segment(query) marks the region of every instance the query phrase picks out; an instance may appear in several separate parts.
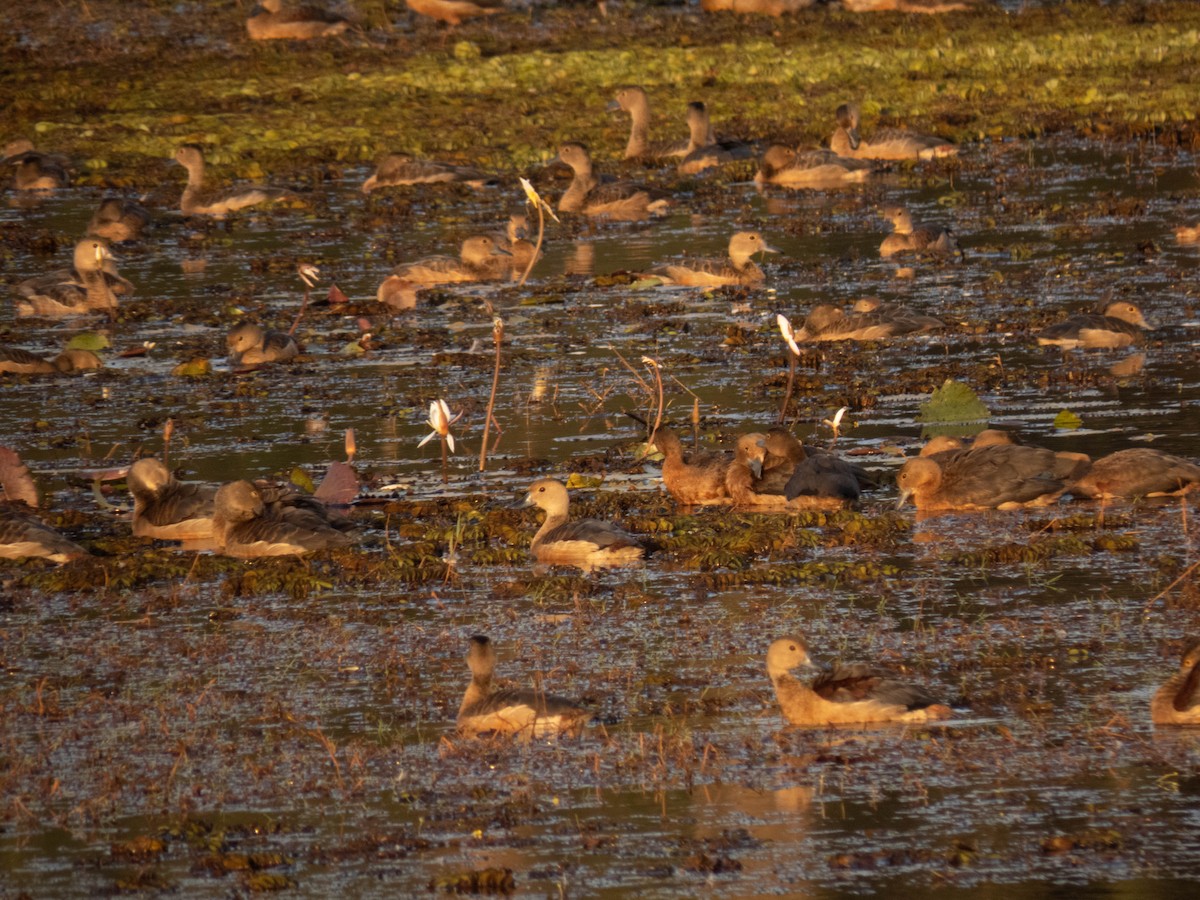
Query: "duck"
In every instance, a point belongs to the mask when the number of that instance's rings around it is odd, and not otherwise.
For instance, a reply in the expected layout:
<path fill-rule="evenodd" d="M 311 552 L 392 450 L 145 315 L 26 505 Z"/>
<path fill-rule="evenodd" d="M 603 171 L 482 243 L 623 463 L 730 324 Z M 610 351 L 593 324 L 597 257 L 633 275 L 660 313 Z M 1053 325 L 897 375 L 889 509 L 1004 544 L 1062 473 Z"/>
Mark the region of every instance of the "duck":
<path fill-rule="evenodd" d="M 267 505 L 260 487 L 244 479 L 220 486 L 215 495 L 212 525 L 212 536 L 219 550 L 229 557 L 242 558 L 306 554 L 312 552 L 348 546 L 354 542 L 352 538 L 317 515 L 304 510 L 293 512 L 278 503 Z"/>
<path fill-rule="evenodd" d="M 880 340 L 902 335 L 928 333 L 945 327 L 945 323 L 936 317 L 925 315 L 898 305 L 887 304 L 872 299 L 858 301 L 848 314 L 838 307 L 826 304 L 819 305 L 811 310 L 802 327 L 795 334 L 795 341 L 824 342 L 849 340 L 862 341 Z"/>
<path fill-rule="evenodd" d="M 457 726 L 459 733 L 472 738 L 497 735 L 514 736 L 527 739 L 562 736 L 577 737 L 591 718 L 591 713 L 572 701 L 537 690 L 519 689 L 497 689 L 493 682 L 496 663 L 496 652 L 493 642 L 485 635 L 473 635 L 470 640 L 467 662 L 472 676 L 458 711 Z"/>
<path fill-rule="evenodd" d="M 764 448 L 766 435 L 758 432 L 752 432 L 740 435 L 735 443 L 734 457 L 726 472 L 726 487 L 733 504 L 739 506 L 753 506 L 757 496 L 756 486 L 763 473 Z"/>
<path fill-rule="evenodd" d="M 880 247 L 880 255 L 886 258 L 905 253 L 926 253 L 944 256 L 956 256 L 961 254 L 955 238 L 949 229 L 932 226 L 915 226 L 910 213 L 904 207 L 885 207 L 881 212 L 881 216 L 892 224 L 893 231 L 885 237 Z"/>
<path fill-rule="evenodd" d="M 822 673 L 809 685 L 791 674 L 798 668 L 815 669 L 806 643 L 800 636 L 781 637 L 770 644 L 767 654 L 767 670 L 783 715 L 792 725 L 807 726 L 846 725 L 889 722 L 921 722 L 945 719 L 954 716 L 953 710 L 922 687 L 897 680 L 866 663 L 853 663 Z"/>
<path fill-rule="evenodd" d="M 870 178 L 873 170 L 871 163 L 843 158 L 827 150 L 813 149 L 800 151 L 780 145 L 772 145 L 764 153 L 754 180 L 759 184 L 771 184 L 792 187 L 824 188 L 862 182 Z"/>
<path fill-rule="evenodd" d="M 761 268 L 751 260 L 754 255 L 760 253 L 779 253 L 777 249 L 769 245 L 758 231 L 739 231 L 731 237 L 728 247 L 729 259 L 698 259 L 663 265 L 654 269 L 653 273 L 667 282 L 678 285 L 708 287 L 725 286 L 754 286 L 762 283 L 765 277 Z"/>
<path fill-rule="evenodd" d="M 166 540 L 186 541 L 210 539 L 213 535 L 214 502 L 216 490 L 211 486 L 180 482 L 158 458 L 145 457 L 134 461 L 125 479 L 134 500 L 132 519 L 132 532 L 135 536 Z"/>
<path fill-rule="evenodd" d="M 346 18 L 323 8 L 309 5 L 285 6 L 282 0 L 259 0 L 246 21 L 247 33 L 252 40 L 307 40 L 338 35 L 347 30 L 349 23 Z"/>
<path fill-rule="evenodd" d="M 424 286 L 446 283 L 484 282 L 506 277 L 511 270 L 511 253 L 499 247 L 494 237 L 487 235 L 478 235 L 465 239 L 461 246 L 459 258 L 444 256 L 428 257 L 398 266 L 391 273 L 388 280 L 397 279 L 413 285 Z"/>
<path fill-rule="evenodd" d="M 964 450 L 953 450 L 912 458 L 901 467 L 897 479 L 900 495 L 898 507 L 910 499 L 919 510 L 961 510 L 1008 509 L 1026 506 L 1044 506 L 1055 502 L 1064 491 L 1068 480 L 1079 476 L 1088 464 L 1085 457 L 1074 454 L 1061 456 L 1047 449 L 1011 444 L 998 444 Z"/>
<path fill-rule="evenodd" d="M 151 215 L 145 208 L 135 201 L 117 197 L 110 197 L 103 200 L 93 215 L 87 227 L 86 236 L 101 238 L 114 243 L 138 240 L 151 221 Z"/>
<path fill-rule="evenodd" d="M 17 302 L 17 315 L 50 318 L 63 318 L 102 311 L 112 314 L 118 306 L 118 296 L 133 293 L 133 285 L 116 273 L 115 258 L 105 242 L 98 238 L 85 238 L 75 244 L 72 268 L 59 270 L 29 279 L 19 284 L 16 289 L 22 299 Z"/>
<path fill-rule="evenodd" d="M 778 18 L 783 15 L 813 6 L 818 0 L 701 0 L 701 8 L 706 12 L 731 12 L 742 15 L 755 14 Z"/>
<path fill-rule="evenodd" d="M 17 138 L 6 144 L 0 164 L 10 167 L 13 172 L 12 187 L 19 191 L 41 191 L 46 192 L 69 186 L 68 162 L 65 157 L 55 154 L 42 153 L 35 150 L 33 142 L 26 138 Z"/>
<path fill-rule="evenodd" d="M 555 479 L 543 479 L 533 483 L 519 506 L 536 506 L 546 512 L 546 518 L 531 542 L 531 552 L 539 563 L 577 566 L 584 569 L 635 562 L 647 556 L 654 548 L 650 543 L 609 522 L 593 519 L 570 521 L 568 513 L 569 497 L 566 487 Z"/>
<path fill-rule="evenodd" d="M 697 174 L 711 168 L 746 159 L 752 158 L 755 152 L 755 147 L 748 143 L 735 141 L 715 141 L 706 105 L 700 101 L 694 101 L 688 104 L 687 118 L 690 136 L 687 153 L 679 163 L 677 169 L 680 174 L 685 175 Z"/>
<path fill-rule="evenodd" d="M 1087 471 L 1067 485 L 1067 492 L 1078 498 L 1099 499 L 1176 496 L 1192 492 L 1200 485 L 1200 465 L 1181 457 L 1150 448 L 1130 448 L 1109 454 L 1093 461 Z"/>
<path fill-rule="evenodd" d="M 290 191 L 256 185 L 242 186 L 215 192 L 208 190 L 204 184 L 205 172 L 205 161 L 202 149 L 195 144 L 187 144 L 178 148 L 173 160 L 187 169 L 188 180 L 180 201 L 180 209 L 186 215 L 205 215 L 221 219 L 231 212 L 264 203 L 277 201 L 294 195 Z"/>
<path fill-rule="evenodd" d="M 560 199 L 557 207 L 560 212 L 579 213 L 594 218 L 602 218 L 614 221 L 639 221 L 652 216 L 665 215 L 671 205 L 670 200 L 645 187 L 626 182 L 602 183 L 594 172 L 591 156 L 586 146 L 576 142 L 568 142 L 560 147 L 558 158 L 573 170 L 572 183 Z"/>
<path fill-rule="evenodd" d="M 1036 334 L 1037 343 L 1042 346 L 1053 345 L 1068 349 L 1082 348 L 1089 349 L 1117 349 L 1129 346 L 1143 338 L 1143 330 L 1156 327 L 1148 322 L 1136 304 L 1128 301 L 1112 301 L 1107 304 L 1102 313 L 1085 313 L 1073 315 L 1061 322 L 1051 325 Z"/>
<path fill-rule="evenodd" d="M 231 330 L 226 338 L 229 364 L 233 367 L 254 366 L 291 360 L 299 354 L 299 347 L 291 335 L 283 332 L 265 329 L 257 324 L 246 322 L 238 325 Z"/>
<path fill-rule="evenodd" d="M 46 374 L 65 374 L 102 368 L 103 364 L 99 357 L 92 351 L 68 348 L 53 358 L 49 359 L 18 347 L 0 346 L 0 373 L 39 375 Z"/>
<path fill-rule="evenodd" d="M 852 477 L 854 496 L 849 498 L 838 492 L 818 490 L 819 484 L 815 478 L 805 482 L 794 471 L 782 490 L 777 490 L 777 478 L 763 479 L 767 474 L 764 468 L 768 435 L 756 432 L 740 435 L 735 446 L 734 459 L 727 472 L 726 484 L 733 505 L 746 510 L 762 512 L 811 510 L 839 510 L 851 499 L 857 499 L 857 484 Z M 799 463 L 801 472 L 809 471 L 811 467 L 821 465 L 814 456 L 814 463 Z M 795 489 L 789 497 L 786 491 L 787 485 L 793 485 Z"/>
<path fill-rule="evenodd" d="M 683 445 L 673 428 L 661 424 L 650 437 L 649 447 L 663 454 L 662 476 L 667 492 L 679 503 L 685 505 L 715 505 L 728 504 L 730 497 L 726 482 L 726 476 L 732 460 L 729 455 L 722 453 L 695 451 L 685 456 Z"/>
<path fill-rule="evenodd" d="M 950 142 L 940 138 L 915 133 L 899 129 L 882 129 L 877 131 L 871 141 L 863 140 L 859 134 L 860 112 L 856 104 L 846 103 L 839 106 L 835 112 L 837 127 L 830 139 L 830 149 L 840 156 L 858 159 L 893 160 L 919 159 L 926 160 L 957 155 L 959 149 Z"/>
<path fill-rule="evenodd" d="M 456 26 L 471 18 L 492 15 L 505 11 L 502 0 L 406 0 L 408 6 L 414 13 Z"/>
<path fill-rule="evenodd" d="M 503 231 L 495 231 L 488 234 L 503 253 L 488 257 L 483 262 L 483 267 L 491 276 L 490 280 L 519 280 L 529 267 L 535 256 L 540 260 L 543 255 L 533 242 L 527 239 L 529 225 L 528 218 L 522 214 L 515 214 L 510 217 Z"/>
<path fill-rule="evenodd" d="M 1156 691 L 1151 702 L 1151 721 L 1157 725 L 1200 725 L 1200 640 L 1194 639 L 1185 647 L 1179 670 Z"/>
<path fill-rule="evenodd" d="M 39 557 L 61 564 L 92 555 L 86 549 L 62 535 L 16 505 L 6 503 L 0 505 L 0 558 L 15 559 Z"/>
<path fill-rule="evenodd" d="M 408 185 L 459 182 L 474 188 L 479 188 L 497 183 L 497 179 L 476 168 L 429 160 L 422 160 L 405 153 L 392 153 L 383 158 L 378 164 L 374 173 L 366 179 L 361 188 L 362 193 L 368 194 L 379 188 Z"/>
<path fill-rule="evenodd" d="M 766 493 L 782 493 L 789 501 L 801 497 L 828 497 L 851 502 L 859 500 L 863 486 L 874 486 L 874 481 L 864 469 L 843 460 L 830 452 L 806 447 L 783 427 L 776 426 L 767 431 L 763 445 L 764 455 L 762 476 L 759 490 Z"/>
<path fill-rule="evenodd" d="M 624 153 L 624 159 L 659 159 L 682 158 L 694 149 L 690 140 L 650 144 L 648 136 L 651 117 L 648 96 L 641 86 L 626 86 L 618 89 L 609 109 L 619 109 L 628 113 L 631 119 L 630 134 Z"/>

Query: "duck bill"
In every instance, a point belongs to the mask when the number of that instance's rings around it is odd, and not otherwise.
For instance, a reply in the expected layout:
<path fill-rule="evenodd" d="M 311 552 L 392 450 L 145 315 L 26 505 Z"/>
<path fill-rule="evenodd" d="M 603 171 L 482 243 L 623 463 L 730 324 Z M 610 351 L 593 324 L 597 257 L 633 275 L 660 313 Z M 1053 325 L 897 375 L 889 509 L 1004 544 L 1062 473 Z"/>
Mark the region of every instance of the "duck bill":
<path fill-rule="evenodd" d="M 762 478 L 763 465 L 762 460 L 756 459 L 751 459 L 748 464 L 751 471 L 755 478 Z"/>
<path fill-rule="evenodd" d="M 912 495 L 912 490 L 905 489 L 900 491 L 900 494 L 896 504 L 896 509 L 902 509 L 906 502 Z"/>
<path fill-rule="evenodd" d="M 780 250 L 764 242 L 760 245 L 760 252 L 765 253 L 781 253 Z"/>
<path fill-rule="evenodd" d="M 511 504 L 508 508 L 511 509 L 522 509 L 534 505 L 532 492 L 526 494 L 523 498 Z"/>
<path fill-rule="evenodd" d="M 853 150 L 857 150 L 861 142 L 861 138 L 857 128 L 848 128 L 847 133 L 851 149 Z"/>

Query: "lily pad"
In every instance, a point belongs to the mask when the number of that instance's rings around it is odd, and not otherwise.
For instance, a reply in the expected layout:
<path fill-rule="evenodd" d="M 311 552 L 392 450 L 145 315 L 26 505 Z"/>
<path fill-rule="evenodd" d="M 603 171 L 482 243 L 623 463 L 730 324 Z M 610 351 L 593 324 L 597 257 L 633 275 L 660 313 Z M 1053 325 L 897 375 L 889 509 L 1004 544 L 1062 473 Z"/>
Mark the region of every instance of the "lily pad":
<path fill-rule="evenodd" d="M 179 364 L 172 370 L 171 374 L 180 377 L 205 377 L 212 374 L 212 368 L 211 361 L 206 358 L 196 358 L 189 361 Z"/>
<path fill-rule="evenodd" d="M 986 421 L 990 415 L 988 409 L 969 386 L 948 378 L 942 386 L 933 393 L 929 401 L 921 405 L 917 421 L 928 423 L 971 422 Z"/>
<path fill-rule="evenodd" d="M 110 348 L 110 343 L 107 337 L 101 333 L 93 332 L 82 332 L 73 336 L 67 344 L 67 349 L 89 350 L 93 352 Z"/>
<path fill-rule="evenodd" d="M 1077 415 L 1068 410 L 1062 409 L 1056 416 L 1053 423 L 1055 428 L 1065 430 L 1076 430 L 1082 426 L 1083 420 Z"/>

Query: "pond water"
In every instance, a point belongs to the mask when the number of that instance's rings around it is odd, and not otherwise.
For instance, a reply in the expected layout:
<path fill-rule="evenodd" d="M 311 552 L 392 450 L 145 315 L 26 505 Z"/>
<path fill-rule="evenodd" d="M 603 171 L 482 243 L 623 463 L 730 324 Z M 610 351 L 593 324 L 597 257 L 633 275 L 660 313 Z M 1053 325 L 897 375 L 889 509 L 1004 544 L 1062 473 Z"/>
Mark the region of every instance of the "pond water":
<path fill-rule="evenodd" d="M 110 890 L 176 890 L 196 897 L 281 887 L 303 896 L 409 894 L 490 869 L 512 869 L 518 896 L 842 896 L 938 890 L 954 895 L 1194 897 L 1200 864 L 1200 734 L 1152 729 L 1147 703 L 1200 623 L 1200 595 L 1192 578 L 1157 598 L 1197 557 L 1196 505 L 1175 501 L 1015 512 L 913 518 L 888 487 L 865 500 L 861 516 L 802 518 L 678 512 L 637 450 L 651 402 L 617 354 L 645 378 L 644 355 L 662 363 L 672 420 L 687 429 L 695 393 L 705 442 L 775 421 L 787 367 L 774 316 L 875 294 L 946 318 L 947 332 L 915 340 L 815 347 L 804 356 L 789 418 L 805 438 L 828 441 L 821 419 L 850 406 L 839 449 L 887 477 L 920 444 L 919 406 L 947 376 L 972 384 L 992 411 L 991 422 L 1051 448 L 1100 454 L 1143 443 L 1195 458 L 1200 441 L 1200 329 L 1193 248 L 1176 244 L 1174 227 L 1200 219 L 1197 160 L 1182 150 L 1062 141 L 967 146 L 960 161 L 899 167 L 867 186 L 839 192 L 756 191 L 749 171 L 676 184 L 682 211 L 649 226 L 548 225 L 546 254 L 526 289 L 501 284 L 435 292 L 436 304 L 396 313 L 373 303 L 376 285 L 396 262 L 453 248 L 520 209 L 517 189 L 405 188 L 362 198 L 360 169 L 320 189 L 308 208 L 255 214 L 206 229 L 166 209 L 181 183 L 164 187 L 151 236 L 116 253 L 138 292 L 114 323 L 20 321 L 0 312 L 0 339 L 40 351 L 59 347 L 81 327 L 103 328 L 117 351 L 154 341 L 146 357 L 107 358 L 104 372 L 63 380 L 4 377 L 0 421 L 39 479 L 49 509 L 81 511 L 64 530 L 109 551 L 87 586 L 48 591 L 37 563 L 3 565 L 0 896 L 90 896 Z M 115 580 L 131 558 L 168 559 L 170 552 L 118 540 L 128 526 L 96 504 L 83 473 L 161 450 L 165 418 L 176 420 L 170 459 L 197 481 L 321 470 L 353 427 L 364 482 L 406 486 L 396 502 L 361 509 L 363 567 L 339 558 L 140 574 L 133 589 Z M 820 658 L 871 658 L 936 688 L 962 710 L 946 725 L 814 732 L 784 728 L 762 665 L 768 642 L 792 630 L 806 634 Z M 580 511 L 663 525 L 665 552 L 643 566 L 588 575 L 535 572 L 523 554 L 536 517 L 499 509 L 535 477 L 604 473 L 601 489 L 576 494 Z M 592 702 L 600 721 L 582 740 L 514 747 L 464 744 L 453 732 L 471 633 L 496 640 L 504 678 Z M 756 227 L 783 254 L 767 259 L 764 290 L 702 292 L 605 283 L 684 252 L 720 256 L 733 229 Z M 243 314 L 286 329 L 302 299 L 295 262 L 312 261 L 352 299 L 348 309 L 315 305 L 297 330 L 308 351 L 297 364 L 237 376 L 220 361 L 225 331 Z M 100 195 L 79 188 L 32 207 L 0 210 L 10 283 L 62 264 Z M 1131 355 L 1037 348 L 1032 332 L 1109 294 L 1135 300 L 1156 324 L 1129 375 L 1109 370 Z M 966 255 L 961 263 L 881 261 L 882 203 L 954 226 Z M 507 324 L 496 419 L 504 431 L 485 475 L 475 473 L 492 363 L 490 306 Z M 367 576 L 416 539 L 458 564 L 416 584 Z M 418 449 L 429 401 L 441 397 L 463 415 L 445 486 L 436 441 Z M 215 358 L 213 377 L 190 380 L 169 373 L 192 355 Z M 313 579 L 299 596 L 270 582 L 279 569 Z M 58 254 L 31 253 L 25 235 L 56 236 Z M 375 344 L 365 356 L 340 355 L 366 328 Z M 550 197 L 564 184 L 551 169 L 531 174 Z M 1062 408 L 1083 418 L 1074 432 L 1053 426 Z M 181 275 L 181 261 L 202 258 L 204 273 Z M 748 545 L 721 549 L 738 532 L 756 535 Z"/>

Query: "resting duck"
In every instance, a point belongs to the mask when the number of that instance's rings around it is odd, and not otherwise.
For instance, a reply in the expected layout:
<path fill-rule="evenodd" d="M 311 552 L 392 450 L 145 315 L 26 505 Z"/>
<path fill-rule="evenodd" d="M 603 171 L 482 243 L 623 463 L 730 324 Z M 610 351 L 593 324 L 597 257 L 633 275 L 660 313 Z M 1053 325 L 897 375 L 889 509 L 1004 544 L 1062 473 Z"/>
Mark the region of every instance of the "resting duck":
<path fill-rule="evenodd" d="M 424 286 L 446 283 L 484 282 L 506 277 L 511 270 L 511 254 L 498 246 L 494 238 L 488 235 L 479 235 L 468 238 L 462 243 L 459 258 L 444 256 L 428 257 L 396 267 L 380 289 L 381 293 L 388 284 L 397 280 L 413 285 Z M 503 269 L 497 268 L 498 261 L 503 263 Z"/>
<path fill-rule="evenodd" d="M 767 149 L 760 161 L 759 170 L 755 176 L 755 181 L 760 184 L 772 184 L 784 186 L 822 188 L 866 181 L 871 175 L 873 168 L 870 162 L 847 159 L 826 150 L 811 150 L 799 151 L 780 145 L 773 145 Z"/>
<path fill-rule="evenodd" d="M 734 505 L 743 509 L 762 512 L 812 510 L 839 510 L 849 501 L 858 497 L 857 484 L 850 475 L 853 486 L 853 497 L 846 497 L 843 492 L 820 489 L 832 486 L 832 481 L 815 476 L 815 469 L 822 467 L 832 471 L 838 467 L 826 462 L 826 457 L 799 463 L 799 475 L 795 469 L 781 490 L 775 490 L 777 479 L 764 471 L 768 434 L 750 433 L 739 436 L 736 446 L 734 458 L 727 472 L 726 485 Z M 791 494 L 786 493 L 789 485 L 792 489 Z"/>
<path fill-rule="evenodd" d="M 764 455 L 764 469 L 759 489 L 763 493 L 782 493 L 789 501 L 801 497 L 828 497 L 846 501 L 859 500 L 863 485 L 874 486 L 874 481 L 866 471 L 860 467 L 846 462 L 833 454 L 816 448 L 808 449 L 784 428 L 777 426 L 769 430 L 763 443 Z"/>
<path fill-rule="evenodd" d="M 689 102 L 687 117 L 690 135 L 688 152 L 680 162 L 677 169 L 680 174 L 686 175 L 697 174 L 707 169 L 746 159 L 752 158 L 755 152 L 755 147 L 748 143 L 735 141 L 715 141 L 706 106 L 702 101 Z"/>
<path fill-rule="evenodd" d="M 626 182 L 602 183 L 595 173 L 589 152 L 583 144 L 571 142 L 561 145 L 558 159 L 573 169 L 572 183 L 560 199 L 557 207 L 560 212 L 580 213 L 593 218 L 602 218 L 614 221 L 640 221 L 652 216 L 665 215 L 671 205 L 670 201 L 656 192 L 642 186 Z"/>
<path fill-rule="evenodd" d="M 1154 724 L 1165 725 L 1200 725 L 1200 640 L 1194 640 L 1185 648 L 1179 671 L 1164 683 L 1154 695 L 1151 704 L 1151 719 Z"/>
<path fill-rule="evenodd" d="M 674 430 L 668 426 L 660 425 L 651 437 L 650 446 L 663 454 L 662 477 L 667 491 L 678 503 L 686 505 L 728 504 L 729 494 L 726 484 L 726 477 L 731 461 L 727 454 L 710 452 L 693 452 L 685 457 L 683 446 Z"/>
<path fill-rule="evenodd" d="M 894 230 L 881 242 L 880 253 L 885 258 L 904 253 L 927 253 L 936 255 L 951 256 L 959 255 L 960 251 L 952 232 L 948 229 L 932 226 L 915 226 L 909 212 L 901 207 L 890 207 L 881 210 L 881 216 L 892 224 Z"/>
<path fill-rule="evenodd" d="M 113 255 L 104 242 L 97 238 L 86 238 L 76 244 L 73 255 L 73 267 L 28 279 L 18 285 L 17 292 L 23 299 L 17 302 L 17 315 L 51 318 L 61 318 L 99 312 L 114 313 L 118 304 L 118 296 L 133 293 L 133 284 L 116 274 Z"/>
<path fill-rule="evenodd" d="M 585 519 L 571 522 L 568 515 L 569 497 L 566 487 L 559 481 L 552 479 L 542 479 L 532 485 L 520 505 L 538 507 L 546 512 L 546 519 L 532 539 L 531 552 L 539 563 L 577 566 L 586 569 L 608 565 L 617 565 L 635 562 L 652 552 L 653 548 L 649 543 L 611 523 L 594 519 Z"/>
<path fill-rule="evenodd" d="M 267 329 L 252 323 L 242 323 L 230 331 L 226 338 L 229 365 L 234 368 L 286 361 L 293 359 L 299 354 L 299 348 L 292 336 L 286 333 Z"/>
<path fill-rule="evenodd" d="M 498 255 L 489 259 L 485 264 L 498 280 L 506 278 L 517 280 L 527 271 L 536 254 L 537 260 L 542 259 L 542 254 L 533 241 L 528 240 L 529 223 L 526 215 L 512 215 L 503 233 L 495 232 L 490 235 L 498 248 L 510 256 Z"/>
<path fill-rule="evenodd" d="M 924 315 L 897 305 L 881 304 L 875 300 L 859 300 L 848 314 L 834 306 L 823 304 L 812 309 L 801 328 L 794 334 L 797 342 L 827 342 L 848 340 L 870 341 L 911 334 L 928 333 L 945 327 L 945 323 L 936 317 Z"/>
<path fill-rule="evenodd" d="M 26 138 L 18 138 L 8 143 L 5 147 L 0 164 L 11 168 L 13 173 L 12 187 L 19 191 L 50 191 L 70 185 L 67 159 L 59 155 L 42 153 L 35 150 L 32 141 Z"/>
<path fill-rule="evenodd" d="M 205 185 L 205 161 L 202 149 L 196 145 L 187 144 L 179 147 L 173 159 L 187 170 L 188 180 L 180 201 L 180 209 L 186 215 L 205 215 L 220 219 L 225 217 L 228 213 L 267 202 L 272 202 L 293 196 L 290 191 L 256 185 L 241 186 L 221 191 L 209 191 Z"/>
<path fill-rule="evenodd" d="M 701 8 L 706 12 L 720 12 L 727 11 L 742 15 L 753 14 L 768 16 L 777 18 L 783 15 L 813 6 L 818 0 L 701 0 Z"/>
<path fill-rule="evenodd" d="M 467 661 L 472 676 L 457 715 L 457 730 L 466 736 L 513 735 L 527 739 L 559 736 L 577 737 L 591 717 L 587 711 L 571 701 L 536 690 L 520 689 L 497 689 L 493 682 L 496 660 L 495 647 L 487 636 L 476 635 L 471 638 Z"/>
<path fill-rule="evenodd" d="M 285 6 L 282 0 L 259 0 L 258 5 L 252 9 L 246 24 L 248 35 L 253 40 L 306 40 L 338 35 L 347 30 L 349 23 L 346 18 L 319 7 L 307 5 L 295 6 Z"/>
<path fill-rule="evenodd" d="M 1151 448 L 1132 448 L 1112 453 L 1093 462 L 1083 475 L 1067 484 L 1067 491 L 1077 498 L 1124 498 L 1174 496 L 1192 492 L 1200 483 L 1200 466 L 1186 459 Z"/>
<path fill-rule="evenodd" d="M 103 364 L 99 357 L 92 351 L 77 349 L 66 349 L 51 360 L 21 348 L 0 345 L 0 373 L 40 375 L 45 374 L 65 374 L 102 368 Z"/>
<path fill-rule="evenodd" d="M 624 154 L 624 159 L 662 159 L 686 156 L 693 148 L 688 140 L 666 143 L 651 144 L 648 139 L 649 125 L 651 117 L 648 98 L 644 89 L 638 86 L 627 86 L 619 89 L 610 105 L 610 109 L 619 109 L 629 113 L 631 120 L 630 134 Z"/>
<path fill-rule="evenodd" d="M 376 170 L 363 184 L 361 190 L 367 195 L 377 188 L 407 185 L 460 182 L 474 188 L 478 188 L 496 183 L 496 178 L 475 168 L 428 160 L 421 160 L 404 153 L 393 153 L 378 163 Z"/>
<path fill-rule="evenodd" d="M 496 14 L 504 11 L 503 0 L 407 0 L 407 5 L 414 13 L 456 26 L 471 18 Z"/>
<path fill-rule="evenodd" d="M 911 498 L 919 510 L 950 510 L 1006 509 L 1026 506 L 1044 506 L 1055 502 L 1062 493 L 1068 480 L 1079 475 L 1088 464 L 1086 458 L 1073 454 L 1059 456 L 1051 450 L 1010 444 L 1000 444 L 965 450 L 954 450 L 909 459 L 896 477 L 900 493 L 899 506 Z"/>
<path fill-rule="evenodd" d="M 134 498 L 134 508 L 132 518 L 132 531 L 135 536 L 177 541 L 206 540 L 212 537 L 215 489 L 211 486 L 179 482 L 159 459 L 147 457 L 134 462 L 127 475 L 127 485 Z"/>
<path fill-rule="evenodd" d="M 1127 301 L 1115 301 L 1107 304 L 1102 314 L 1091 313 L 1077 314 L 1042 330 L 1036 336 L 1039 345 L 1055 345 L 1067 349 L 1081 348 L 1096 349 L 1116 349 L 1126 347 L 1143 339 L 1143 330 L 1153 328 L 1136 305 Z"/>
<path fill-rule="evenodd" d="M 308 509 L 291 507 L 277 503 L 268 505 L 260 488 L 248 481 L 242 480 L 223 485 L 216 491 L 212 526 L 214 539 L 219 550 L 229 556 L 239 558 L 305 554 L 311 552 L 350 545 L 354 539 Z"/>
<path fill-rule="evenodd" d="M 114 197 L 104 199 L 93 215 L 87 228 L 86 235 L 102 238 L 114 243 L 137 240 L 151 220 L 151 215 L 143 206 L 132 200 Z"/>
<path fill-rule="evenodd" d="M 729 259 L 699 259 L 664 265 L 656 268 L 652 272 L 673 284 L 706 287 L 739 285 L 752 286 L 760 284 L 765 278 L 762 269 L 751 260 L 756 253 L 775 253 L 780 252 L 767 244 L 759 232 L 736 232 L 730 239 L 728 250 Z"/>
<path fill-rule="evenodd" d="M 22 509 L 9 504 L 0 504 L 0 558 L 15 559 L 34 557 L 45 558 L 60 564 L 91 555 L 86 549 L 65 537 Z"/>
<path fill-rule="evenodd" d="M 837 128 L 830 139 L 830 149 L 841 156 L 859 159 L 894 160 L 917 159 L 925 160 L 956 155 L 959 149 L 944 139 L 897 129 L 882 129 L 877 131 L 871 141 L 863 140 L 859 134 L 860 114 L 858 105 L 848 103 L 840 105 L 836 111 Z"/>
<path fill-rule="evenodd" d="M 773 684 L 778 702 L 785 717 L 791 724 L 805 726 L 842 725 L 881 722 L 919 722 L 950 718 L 954 712 L 921 687 L 898 681 L 864 663 L 837 666 L 833 671 L 821 674 L 810 684 L 803 683 L 791 673 L 796 668 L 817 668 L 811 660 L 806 643 L 796 635 L 775 640 L 770 646 L 767 655 L 767 670 Z"/>

